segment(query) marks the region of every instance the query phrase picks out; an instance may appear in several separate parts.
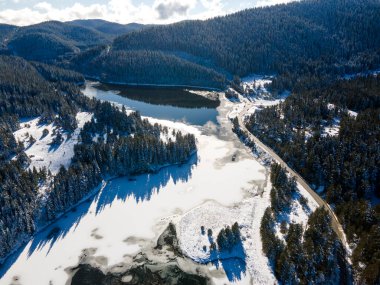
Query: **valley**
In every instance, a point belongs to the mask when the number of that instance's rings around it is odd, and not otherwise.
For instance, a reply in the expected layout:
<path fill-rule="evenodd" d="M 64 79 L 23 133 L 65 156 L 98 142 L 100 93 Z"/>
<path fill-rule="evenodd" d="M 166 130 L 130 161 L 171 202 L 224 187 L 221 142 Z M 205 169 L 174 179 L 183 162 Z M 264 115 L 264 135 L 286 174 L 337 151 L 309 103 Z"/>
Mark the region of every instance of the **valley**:
<path fill-rule="evenodd" d="M 158 236 L 163 232 L 169 222 L 174 224 L 177 230 L 180 252 L 185 258 L 178 257 L 177 265 L 185 271 L 195 272 L 199 270 L 213 284 L 223 284 L 228 281 L 243 284 L 276 282 L 261 248 L 261 238 L 258 230 L 265 209 L 269 203 L 270 184 L 268 169 L 259 158 L 255 158 L 248 148 L 243 145 L 232 131 L 232 125 L 229 117 L 236 104 L 226 99 L 220 94 L 221 104 L 216 111 L 210 113 L 209 109 L 183 109 L 176 107 L 183 117 L 178 117 L 177 112 L 168 112 L 168 106 L 153 105 L 157 108 L 162 108 L 168 119 L 148 117 L 161 114 L 155 109 L 141 108 L 141 113 L 147 117 L 151 123 L 158 123 L 166 127 L 194 134 L 197 140 L 198 151 L 187 163 L 177 166 L 168 166 L 153 174 L 113 179 L 104 183 L 99 192 L 85 200 L 34 237 L 14 255 L 9 258 L 2 270 L 3 280 L 12 280 L 47 283 L 62 284 L 60 280 L 67 280 L 70 269 L 87 262 L 105 272 L 119 267 L 128 268 L 134 264 L 131 260 L 136 254 L 153 255 L 153 260 L 158 259 L 153 250 Z M 240 226 L 243 240 L 242 249 L 213 258 L 208 248 L 204 252 L 203 246 L 209 247 L 209 241 L 201 235 L 201 225 L 217 233 L 223 226 L 237 222 Z M 88 82 L 83 92 L 87 96 L 109 101 L 119 106 L 124 105 L 127 109 L 134 108 L 139 102 L 117 95 L 117 91 L 101 91 L 94 83 Z M 309 213 L 304 211 L 297 201 L 292 212 L 291 221 L 306 224 Z M 300 184 L 299 189 L 309 202 L 310 209 L 315 209 L 318 204 L 310 194 Z M 198 113 L 203 112 L 207 120 L 192 115 L 194 111 Z M 83 252 L 93 252 L 83 258 Z M 161 259 L 165 260 L 163 253 Z"/>
<path fill-rule="evenodd" d="M 152 3 L 111 0 L 103 2 L 78 0 L 76 4 L 32 3 L 28 1 L 0 1 L 0 285 L 121 285 L 330 284 L 376 285 L 380 283 L 380 23 L 380 6 L 377 0 L 347 0 L 251 1 L 156 0 Z M 136 23 L 127 17 L 142 19 Z"/>

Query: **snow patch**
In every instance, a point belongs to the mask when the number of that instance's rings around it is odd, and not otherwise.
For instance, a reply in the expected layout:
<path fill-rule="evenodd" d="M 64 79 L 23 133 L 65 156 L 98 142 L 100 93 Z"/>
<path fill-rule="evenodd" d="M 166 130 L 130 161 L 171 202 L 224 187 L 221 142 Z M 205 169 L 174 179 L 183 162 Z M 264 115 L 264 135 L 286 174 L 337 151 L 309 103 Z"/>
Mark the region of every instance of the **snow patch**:
<path fill-rule="evenodd" d="M 262 250 L 262 245 L 260 233 L 260 228 L 261 220 L 266 208 L 269 204 L 270 185 L 264 188 L 264 192 L 259 193 L 258 188 L 252 188 L 248 197 L 232 207 L 227 207 L 211 201 L 209 201 L 185 214 L 178 223 L 178 235 L 182 252 L 187 256 L 197 262 L 202 263 L 216 263 L 219 270 L 225 270 L 227 277 L 233 272 L 235 276 L 241 274 L 240 278 L 234 279 L 234 283 L 245 284 L 249 275 L 251 278 L 248 284 L 275 284 L 276 280 L 274 276 L 268 260 Z M 212 240 L 216 241 L 217 236 L 221 229 L 231 225 L 238 221 L 242 238 L 242 250 L 239 246 L 234 248 L 229 252 L 218 252 L 217 259 L 214 253 L 210 251 L 210 238 L 207 234 L 208 229 L 212 230 Z M 224 264 L 222 260 L 234 258 L 245 260 L 245 265 L 236 267 L 230 264 Z M 216 284 L 226 284 L 230 279 L 226 282 L 221 280 L 214 280 Z M 201 228 L 203 225 L 206 233 L 202 234 Z"/>
<path fill-rule="evenodd" d="M 350 110 L 348 110 L 348 114 L 353 117 L 356 118 L 358 114 L 357 112 Z"/>
<path fill-rule="evenodd" d="M 63 131 L 53 124 L 55 123 L 47 124 L 38 124 L 40 117 L 24 121 L 21 124 L 21 128 L 14 133 L 15 139 L 23 143 L 26 149 L 25 152 L 31 160 L 29 167 L 29 169 L 41 169 L 45 167 L 51 171 L 53 175 L 57 173 L 62 164 L 66 168 L 70 165 L 71 160 L 74 155 L 74 145 L 78 143 L 79 134 L 85 123 L 91 120 L 93 115 L 92 113 L 84 112 L 79 112 L 76 116 L 78 126 L 74 132 L 70 134 L 66 132 L 62 133 L 63 142 L 57 147 L 50 145 L 55 136 L 53 131 Z M 30 143 L 30 137 L 35 139 L 34 143 Z M 49 131 L 44 137 L 44 130 Z"/>

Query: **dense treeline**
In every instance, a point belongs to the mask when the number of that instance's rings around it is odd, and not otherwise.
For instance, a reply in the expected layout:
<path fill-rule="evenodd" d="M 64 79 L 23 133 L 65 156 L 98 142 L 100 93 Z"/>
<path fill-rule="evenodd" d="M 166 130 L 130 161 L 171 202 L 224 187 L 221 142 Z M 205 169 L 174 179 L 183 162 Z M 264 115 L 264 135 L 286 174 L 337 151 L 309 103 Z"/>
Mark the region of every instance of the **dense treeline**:
<path fill-rule="evenodd" d="M 56 63 L 65 59 L 82 50 L 99 45 L 109 44 L 114 37 L 118 36 L 142 29 L 145 25 L 135 24 L 123 25 L 100 20 L 78 20 L 69 22 L 49 21 L 29 26 L 20 27 L 2 24 L 0 24 L 0 54 L 17 55 L 29 60 L 33 60 L 45 62 Z"/>
<path fill-rule="evenodd" d="M 73 130 L 77 125 L 75 116 L 79 109 L 85 106 L 92 107 L 91 101 L 78 95 L 80 90 L 69 82 L 79 78 L 76 73 L 45 65 L 37 64 L 32 64 L 20 58 L 0 56 L 0 259 L 4 257 L 27 237 L 34 232 L 37 218 L 40 211 L 41 203 L 38 190 L 40 184 L 46 182 L 47 170 L 27 170 L 30 161 L 24 150 L 24 146 L 17 142 L 13 134 L 19 127 L 19 118 L 41 116 L 40 123 L 47 123 L 52 122 L 68 131 Z M 62 81 L 57 80 L 62 76 Z"/>
<path fill-rule="evenodd" d="M 343 247 L 331 227 L 331 221 L 327 211 L 320 207 L 310 215 L 306 229 L 303 228 L 302 224 L 289 223 L 283 216 L 288 214 L 289 203 L 293 201 L 292 196 L 296 190 L 295 184 L 293 179 L 287 177 L 286 171 L 277 164 L 273 164 L 271 171 L 271 180 L 272 184 L 271 197 L 271 206 L 266 209 L 261 224 L 260 231 L 263 243 L 263 250 L 273 265 L 275 274 L 278 280 L 283 284 L 344 284 L 348 279 Z M 281 231 L 283 239 L 278 236 L 275 228 L 282 218 Z"/>
<path fill-rule="evenodd" d="M 222 88 L 225 84 L 225 80 L 224 76 L 209 68 L 179 58 L 175 56 L 158 51 L 139 50 L 127 51 L 118 51 L 105 47 L 98 47 L 80 54 L 71 60 L 73 68 L 88 76 L 97 78 L 104 82 L 128 83 L 139 84 L 178 85 L 204 86 L 207 87 Z"/>
<path fill-rule="evenodd" d="M 226 227 L 221 229 L 217 236 L 216 242 L 218 246 L 219 251 L 230 251 L 236 246 L 242 243 L 242 239 L 239 225 L 236 221 L 231 227 L 229 226 Z"/>
<path fill-rule="evenodd" d="M 84 80 L 77 73 L 50 66 L 35 64 L 35 66 L 24 60 L 16 57 L 0 56 L 0 117 L 5 118 L 4 116 L 33 117 L 42 115 L 43 120 L 48 121 L 56 121 L 57 124 L 67 129 L 73 130 L 76 126 L 75 116 L 79 108 L 89 104 L 84 96 L 79 96 L 80 91 L 78 87 L 69 83 L 76 79 Z M 62 77 L 62 80 L 57 82 L 56 77 Z"/>
<path fill-rule="evenodd" d="M 137 112 L 127 115 L 124 107 L 120 110 L 109 103 L 103 103 L 83 96 L 77 84 L 83 81 L 83 77 L 77 73 L 39 63 L 30 63 L 20 58 L 14 57 L 0 56 L 0 261 L 34 232 L 37 225 L 52 219 L 82 199 L 105 178 L 110 176 L 134 174 L 157 170 L 162 165 L 185 162 L 196 149 L 195 138 L 191 135 L 184 135 L 179 132 L 168 133 L 168 129 L 155 124 L 151 125 L 147 120 L 143 120 Z M 52 176 L 49 169 L 29 169 L 30 160 L 24 151 L 24 146 L 17 142 L 13 134 L 19 127 L 20 118 L 40 116 L 40 124 L 54 123 L 56 127 L 70 134 L 77 126 L 76 115 L 79 110 L 93 113 L 93 118 L 91 122 L 86 123 L 80 134 L 80 142 L 74 146 L 74 156 L 71 164 L 68 168 L 62 167 L 56 176 Z M 61 143 L 62 136 L 60 131 L 51 142 Z M 45 193 L 39 193 L 41 184 L 50 190 Z M 170 137 L 165 144 L 161 139 L 162 135 Z"/>
<path fill-rule="evenodd" d="M 34 233 L 35 229 L 35 221 L 38 211 L 38 185 L 41 174 L 36 171 L 25 171 L 25 156 L 20 155 L 19 159 L 1 164 L 0 169 L 0 260 L 8 254 L 16 245 L 20 245 L 23 241 L 23 238 Z"/>
<path fill-rule="evenodd" d="M 369 77 L 340 81 L 324 88 L 318 88 L 293 94 L 286 99 L 284 103 L 258 111 L 248 119 L 247 128 L 274 150 L 294 169 L 312 185 L 317 189 L 321 187 L 326 200 L 333 205 L 343 226 L 349 240 L 357 244 L 353 254 L 354 267 L 360 274 L 360 282 L 368 284 L 375 284 L 380 281 L 379 260 L 380 249 L 379 244 L 380 229 L 379 224 L 380 207 L 370 203 L 380 196 L 380 151 L 379 147 L 380 135 L 380 108 L 379 104 L 380 84 L 380 77 Z M 339 124 L 339 132 L 335 137 L 324 133 L 324 128 L 332 123 Z M 347 114 L 347 107 L 359 111 L 357 117 Z M 329 105 L 332 101 L 336 106 Z M 365 250 L 368 246 L 372 251 Z"/>
<path fill-rule="evenodd" d="M 145 49 L 152 50 L 169 51 L 175 54 L 179 51 L 187 53 L 189 58 L 196 56 L 211 60 L 219 67 L 223 68 L 232 74 L 243 76 L 252 73 L 280 73 L 279 77 L 275 80 L 274 87 L 281 89 L 293 87 L 301 75 L 318 80 L 332 75 L 370 69 L 379 65 L 380 25 L 377 19 L 380 12 L 380 6 L 378 1 L 372 0 L 367 1 L 355 0 L 306 0 L 299 3 L 247 10 L 223 17 L 219 17 L 205 21 L 187 21 L 164 26 L 155 26 L 117 38 L 113 44 L 113 49 L 120 50 L 136 50 Z"/>
<path fill-rule="evenodd" d="M 85 81 L 83 75 L 74 71 L 60 68 L 46 64 L 35 62 L 31 63 L 41 75 L 48 81 L 58 83 L 64 81 L 62 82 L 67 82 L 80 85 L 83 85 Z"/>
<path fill-rule="evenodd" d="M 17 55 L 29 60 L 33 60 L 52 63 L 56 63 L 66 59 L 82 50 L 99 45 L 109 44 L 114 37 L 143 29 L 145 25 L 135 24 L 124 25 L 100 20 L 76 20 L 68 22 L 49 21 L 29 26 L 20 27 L 2 24 L 0 24 L 0 54 Z"/>
<path fill-rule="evenodd" d="M 47 203 L 47 214 L 49 219 L 53 219 L 56 215 L 79 201 L 100 183 L 103 177 L 132 175 L 155 171 L 163 165 L 186 162 L 190 156 L 196 149 L 195 137 L 189 134 L 183 135 L 179 132 L 175 132 L 175 140 L 164 143 L 160 138 L 160 133 L 167 133 L 168 130 L 157 125 L 152 126 L 146 119 L 142 120 L 138 113 L 126 115 L 125 110 L 121 111 L 117 110 L 109 103 L 98 103 L 95 108 L 94 119 L 90 122 L 86 123 L 81 132 L 82 143 L 75 146 L 72 164 L 68 170 L 61 168 L 52 185 L 52 190 Z M 102 138 L 104 133 L 106 139 Z"/>
<path fill-rule="evenodd" d="M 11 54 L 19 56 L 29 60 L 33 60 L 45 62 L 55 62 L 60 61 L 81 50 L 98 45 L 110 43 L 111 37 L 90 27 L 85 27 L 69 23 L 64 23 L 56 21 L 49 21 L 34 25 L 22 27 L 11 27 L 7 29 L 9 31 L 4 39 L 0 39 L 5 49 Z"/>
<path fill-rule="evenodd" d="M 288 178 L 285 170 L 279 165 L 273 164 L 271 168 L 271 172 L 270 177 L 272 185 L 272 189 L 270 197 L 271 197 L 271 208 L 273 212 L 276 217 L 280 215 L 281 213 L 285 212 L 285 213 L 290 211 L 291 205 L 293 201 L 294 194 L 298 192 L 296 183 L 295 178 Z"/>
<path fill-rule="evenodd" d="M 40 61 L 47 62 L 57 59 L 64 54 L 73 53 L 78 50 L 73 46 L 66 42 L 61 38 L 53 34 L 37 33 L 29 33 L 27 34 L 22 34 L 17 37 L 12 39 L 8 44 L 8 48 L 14 55 L 21 56 L 28 60 L 36 60 Z"/>

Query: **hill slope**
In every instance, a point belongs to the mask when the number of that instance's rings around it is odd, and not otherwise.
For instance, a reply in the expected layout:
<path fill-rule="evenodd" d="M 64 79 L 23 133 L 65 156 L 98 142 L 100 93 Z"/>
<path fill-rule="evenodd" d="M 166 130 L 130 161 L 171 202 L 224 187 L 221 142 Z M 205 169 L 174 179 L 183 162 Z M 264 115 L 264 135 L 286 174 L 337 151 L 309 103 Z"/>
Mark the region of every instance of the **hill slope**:
<path fill-rule="evenodd" d="M 224 88 L 225 80 L 224 76 L 211 69 L 191 62 L 172 55 L 157 51 L 141 50 L 119 51 L 112 50 L 108 47 L 100 47 L 89 50 L 74 57 L 71 62 L 71 67 L 87 76 L 96 78 L 104 82 L 144 85 L 144 84 L 157 85 L 184 85 L 202 87 Z"/>
<path fill-rule="evenodd" d="M 135 23 L 126 24 L 126 25 L 110 22 L 104 20 L 98 19 L 90 19 L 88 20 L 76 20 L 68 22 L 67 23 L 86 28 L 90 28 L 109 36 L 109 37 L 120 36 L 131 32 L 136 31 L 142 30 L 145 26 L 146 25 Z"/>
<path fill-rule="evenodd" d="M 116 39 L 113 44 L 114 50 L 134 50 L 138 49 L 157 50 L 175 53 L 179 51 L 200 57 L 210 59 L 218 66 L 232 73 L 242 76 L 252 73 L 279 73 L 283 76 L 292 71 L 294 77 L 288 80 L 288 86 L 299 74 L 308 73 L 319 76 L 326 74 L 337 74 L 370 68 L 380 63 L 380 23 L 377 19 L 380 12 L 380 2 L 372 0 L 367 1 L 355 0 L 309 0 L 298 3 L 246 10 L 234 14 L 205 21 L 187 21 L 165 26 L 156 26 L 122 36 Z"/>
<path fill-rule="evenodd" d="M 24 27 L 17 27 L 9 32 L 7 37 L 0 38 L 3 42 L 3 45 L 7 48 L 9 53 L 31 60 L 44 61 L 53 61 L 88 48 L 102 44 L 110 43 L 112 38 L 109 36 L 93 29 L 55 21 L 51 21 Z"/>

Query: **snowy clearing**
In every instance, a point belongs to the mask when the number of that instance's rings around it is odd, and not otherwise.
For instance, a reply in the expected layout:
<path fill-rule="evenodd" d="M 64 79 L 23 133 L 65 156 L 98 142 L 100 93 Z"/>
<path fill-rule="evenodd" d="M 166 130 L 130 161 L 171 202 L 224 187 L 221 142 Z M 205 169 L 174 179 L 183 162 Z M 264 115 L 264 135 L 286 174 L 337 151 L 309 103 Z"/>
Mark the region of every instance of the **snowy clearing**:
<path fill-rule="evenodd" d="M 26 153 L 31 160 L 29 168 L 32 169 L 34 168 L 39 169 L 45 167 L 51 171 L 53 175 L 57 173 L 62 165 L 68 167 L 74 154 L 74 145 L 78 143 L 78 137 L 83 126 L 87 122 L 91 120 L 93 114 L 85 112 L 79 112 L 76 116 L 76 118 L 78 125 L 77 129 L 70 135 L 66 132 L 62 132 L 62 136 L 63 140 L 61 144 L 57 146 L 50 145 L 55 136 L 53 132 L 62 131 L 54 125 L 54 123 L 47 125 L 40 125 L 38 124 L 40 117 L 25 121 L 19 125 L 22 127 L 14 133 L 15 139 L 23 143 L 26 149 Z M 35 142 L 31 144 L 30 141 L 30 137 L 34 138 Z M 44 129 L 46 133 L 44 135 Z"/>
<path fill-rule="evenodd" d="M 269 201 L 270 186 L 261 185 L 265 187 L 262 196 L 258 193 L 258 187 L 253 187 L 250 191 L 250 195 L 239 203 L 231 207 L 226 207 L 213 202 L 208 202 L 192 210 L 184 215 L 178 224 L 178 233 L 181 249 L 185 255 L 198 262 L 203 263 L 212 263 L 217 269 L 225 272 L 228 280 L 222 279 L 213 279 L 214 284 L 226 284 L 232 281 L 237 284 L 275 284 L 276 280 L 271 269 L 267 258 L 262 251 L 260 231 L 260 223 L 265 210 L 268 205 Z M 212 230 L 212 240 L 215 241 L 218 234 L 221 229 L 227 226 L 231 226 L 235 221 L 239 223 L 242 240 L 242 248 L 235 246 L 231 252 L 226 251 L 220 252 L 216 255 L 210 251 L 210 239 L 207 234 L 208 229 Z M 236 262 L 225 262 L 234 258 L 240 260 L 244 260 L 245 264 L 240 264 Z M 205 227 L 206 234 L 201 234 L 201 226 Z M 206 245 L 206 251 L 203 249 Z"/>

